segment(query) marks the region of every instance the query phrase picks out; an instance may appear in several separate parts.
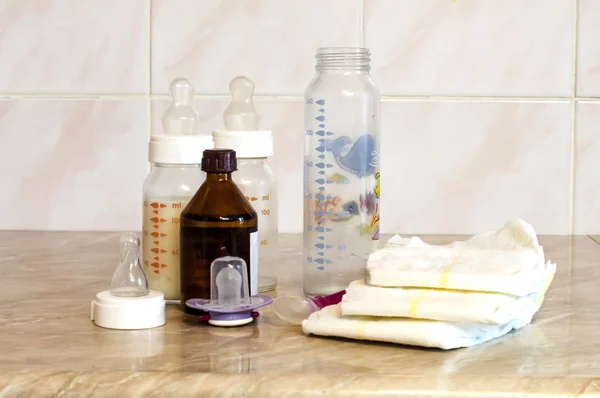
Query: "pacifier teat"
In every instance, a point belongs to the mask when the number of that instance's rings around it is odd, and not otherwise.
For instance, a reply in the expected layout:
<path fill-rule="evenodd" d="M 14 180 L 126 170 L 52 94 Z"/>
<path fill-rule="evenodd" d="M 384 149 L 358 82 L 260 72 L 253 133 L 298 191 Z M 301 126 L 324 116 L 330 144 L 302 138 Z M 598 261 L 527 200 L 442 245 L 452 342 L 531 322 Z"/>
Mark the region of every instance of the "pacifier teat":
<path fill-rule="evenodd" d="M 253 131 L 259 128 L 260 117 L 253 103 L 254 83 L 248 78 L 244 76 L 237 76 L 230 83 L 231 102 L 224 112 L 224 122 L 225 130 L 234 131 Z"/>
<path fill-rule="evenodd" d="M 172 103 L 170 107 L 164 115 L 162 121 L 165 135 L 195 135 L 197 129 L 198 115 L 193 107 L 194 86 L 185 78 L 177 78 L 172 83 L 170 87 L 170 92 Z"/>
<path fill-rule="evenodd" d="M 211 265 L 211 305 L 217 305 L 221 307 L 233 307 L 247 305 L 249 296 L 249 286 L 247 268 L 246 263 L 242 258 L 228 256 L 219 258 L 213 261 Z"/>
<path fill-rule="evenodd" d="M 113 296 L 122 297 L 138 297 L 148 295 L 148 281 L 144 271 L 139 261 L 140 249 L 140 240 L 135 234 L 127 233 L 122 236 L 120 241 L 121 247 L 121 259 L 113 275 L 110 292 Z"/>

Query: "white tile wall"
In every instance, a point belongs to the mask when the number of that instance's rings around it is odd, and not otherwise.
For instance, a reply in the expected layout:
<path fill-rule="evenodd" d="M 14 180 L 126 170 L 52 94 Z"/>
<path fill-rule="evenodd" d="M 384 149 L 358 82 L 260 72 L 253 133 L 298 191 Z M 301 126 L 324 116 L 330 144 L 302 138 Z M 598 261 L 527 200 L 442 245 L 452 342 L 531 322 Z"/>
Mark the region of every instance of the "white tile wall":
<path fill-rule="evenodd" d="M 584 97 L 596 97 L 600 96 L 600 45 L 598 41 L 600 25 L 600 3 L 596 0 L 579 0 L 578 39 L 577 73 L 578 77 L 577 86 L 577 95 Z"/>
<path fill-rule="evenodd" d="M 87 94 L 91 93 L 130 94 L 147 93 L 147 51 L 148 45 L 147 22 L 149 15 L 145 2 L 141 0 L 87 0 L 83 1 L 65 0 L 1 0 L 0 8 L 0 93 L 14 93 Z"/>
<path fill-rule="evenodd" d="M 255 81 L 262 126 L 274 130 L 276 154 L 271 161 L 279 179 L 280 231 L 300 233 L 302 221 L 302 95 L 313 75 L 314 53 L 317 46 L 368 46 L 372 51 L 372 74 L 384 96 L 382 126 L 382 232 L 447 233 L 471 233 L 498 226 L 508 218 L 520 216 L 531 222 L 541 234 L 600 233 L 600 210 L 595 209 L 600 186 L 595 168 L 600 113 L 600 0 L 316 0 L 294 1 L 267 0 L 0 0 L 0 179 L 1 229 L 139 229 L 141 185 L 146 173 L 147 136 L 151 130 L 161 130 L 160 117 L 166 106 L 169 81 L 178 76 L 188 77 L 197 87 L 196 106 L 201 116 L 201 129 L 207 133 L 222 126 L 221 113 L 226 105 L 229 79 L 243 73 Z"/>
<path fill-rule="evenodd" d="M 141 227 L 141 184 L 146 173 L 147 132 L 146 121 L 146 102 L 142 99 L 109 99 L 103 100 L 81 99 L 32 99 L 22 100 L 0 99 L 0 158 L 2 163 L 0 168 L 2 221 L 0 225 L 5 229 L 95 230 L 124 229 L 137 229 Z"/>
<path fill-rule="evenodd" d="M 575 199 L 574 229 L 576 234 L 599 234 L 600 228 L 600 176 L 598 164 L 600 160 L 600 102 L 578 102 L 576 112 L 577 120 L 575 140 L 576 144 L 575 161 Z"/>
<path fill-rule="evenodd" d="M 571 94 L 572 59 L 571 55 L 574 14 L 573 1 L 565 0 L 456 0 L 365 0 L 365 44 L 373 51 L 373 76 L 384 94 L 392 95 L 455 96 L 567 96 Z"/>
<path fill-rule="evenodd" d="M 174 78 L 183 75 L 194 81 L 200 94 L 228 94 L 228 84 L 232 77 L 239 75 L 251 76 L 257 87 L 256 93 L 277 94 L 301 94 L 312 77 L 315 48 L 321 46 L 359 46 L 359 0 L 312 0 L 292 1 L 270 0 L 154 0 L 152 10 L 152 88 L 154 93 L 165 93 L 169 84 Z"/>

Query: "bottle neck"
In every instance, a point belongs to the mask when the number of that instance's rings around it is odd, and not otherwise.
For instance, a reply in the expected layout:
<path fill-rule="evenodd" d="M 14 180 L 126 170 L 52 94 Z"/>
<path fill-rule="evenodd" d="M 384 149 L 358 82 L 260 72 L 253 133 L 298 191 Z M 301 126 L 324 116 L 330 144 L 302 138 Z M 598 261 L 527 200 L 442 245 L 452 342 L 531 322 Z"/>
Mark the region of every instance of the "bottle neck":
<path fill-rule="evenodd" d="M 227 173 L 222 173 L 218 172 L 218 173 L 207 172 L 207 174 L 206 181 L 215 182 L 232 181 L 232 174 L 231 172 Z"/>
<path fill-rule="evenodd" d="M 370 69 L 370 51 L 364 48 L 339 47 L 341 48 L 318 48 L 316 56 L 317 61 L 316 70 L 320 72 L 345 72 L 368 73 Z"/>

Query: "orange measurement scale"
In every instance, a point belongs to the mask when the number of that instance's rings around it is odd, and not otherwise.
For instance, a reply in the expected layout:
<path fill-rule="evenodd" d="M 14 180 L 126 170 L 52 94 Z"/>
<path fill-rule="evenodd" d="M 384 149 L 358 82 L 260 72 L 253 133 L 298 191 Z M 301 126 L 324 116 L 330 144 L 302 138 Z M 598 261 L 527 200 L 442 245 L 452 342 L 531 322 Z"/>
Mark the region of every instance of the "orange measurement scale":
<path fill-rule="evenodd" d="M 179 224 L 181 212 L 186 203 L 182 201 L 157 201 L 145 201 L 143 209 L 142 250 L 143 265 L 147 275 L 150 289 L 164 292 L 166 300 L 180 300 L 180 273 Z"/>

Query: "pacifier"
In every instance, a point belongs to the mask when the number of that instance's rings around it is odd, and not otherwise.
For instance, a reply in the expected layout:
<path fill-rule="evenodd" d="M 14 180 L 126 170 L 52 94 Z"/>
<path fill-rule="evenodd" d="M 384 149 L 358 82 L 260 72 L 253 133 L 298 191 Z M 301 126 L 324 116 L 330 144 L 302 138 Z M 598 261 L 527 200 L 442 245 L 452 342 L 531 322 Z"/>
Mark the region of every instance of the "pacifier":
<path fill-rule="evenodd" d="M 249 288 L 247 264 L 242 258 L 230 256 L 216 258 L 211 264 L 210 270 L 211 276 L 211 299 L 190 299 L 185 302 L 188 307 L 208 312 L 208 317 L 204 316 L 200 320 L 207 320 L 209 324 L 216 326 L 229 327 L 245 325 L 251 322 L 259 314 L 252 310 L 272 303 L 272 297 L 264 295 L 249 296 Z"/>

